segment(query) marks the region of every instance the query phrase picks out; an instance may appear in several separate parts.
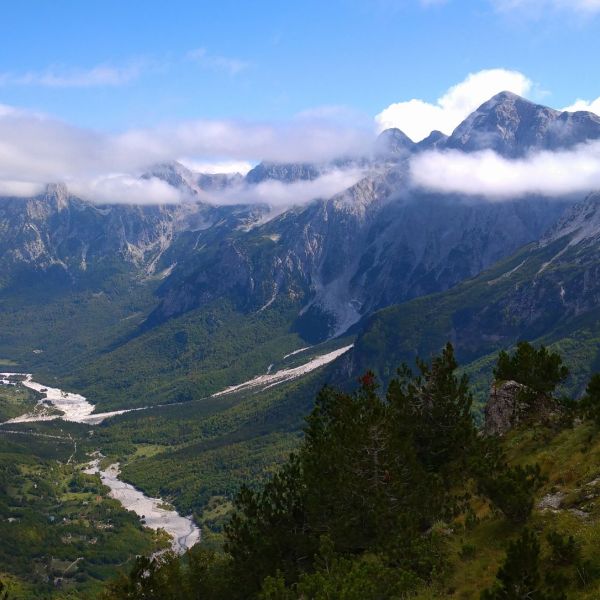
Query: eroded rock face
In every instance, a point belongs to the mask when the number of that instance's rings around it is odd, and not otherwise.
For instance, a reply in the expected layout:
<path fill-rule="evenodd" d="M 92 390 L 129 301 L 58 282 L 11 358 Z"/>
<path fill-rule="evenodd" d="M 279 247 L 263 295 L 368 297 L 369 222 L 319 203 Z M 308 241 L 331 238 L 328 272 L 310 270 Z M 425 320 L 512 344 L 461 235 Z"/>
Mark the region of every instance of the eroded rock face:
<path fill-rule="evenodd" d="M 548 423 L 560 415 L 559 407 L 554 399 L 545 395 L 532 393 L 526 386 L 514 381 L 493 382 L 488 402 L 485 407 L 484 434 L 489 435 L 503 435 L 526 420 L 536 419 L 534 421 Z"/>
<path fill-rule="evenodd" d="M 524 410 L 522 399 L 523 393 L 527 387 L 514 381 L 505 381 L 503 382 L 494 382 L 490 392 L 490 396 L 485 408 L 485 412 L 484 431 L 486 435 L 503 435 L 519 423 L 523 415 Z"/>

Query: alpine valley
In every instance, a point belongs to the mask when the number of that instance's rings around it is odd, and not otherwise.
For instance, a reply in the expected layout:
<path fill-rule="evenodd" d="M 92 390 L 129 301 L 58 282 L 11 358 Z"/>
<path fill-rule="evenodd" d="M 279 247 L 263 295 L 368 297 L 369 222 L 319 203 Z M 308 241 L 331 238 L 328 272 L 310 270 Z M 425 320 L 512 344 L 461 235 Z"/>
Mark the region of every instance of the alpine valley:
<path fill-rule="evenodd" d="M 168 529 L 151 529 L 152 514 L 130 512 L 111 488 L 126 482 L 155 502 L 153 510 L 174 510 L 200 529 L 199 549 L 215 552 L 202 568 L 211 573 L 224 547 L 238 561 L 235 543 L 224 535 L 239 490 L 249 485 L 248 495 L 278 481 L 290 453 L 299 449 L 308 475 L 319 411 L 305 421 L 325 383 L 344 393 L 375 394 L 373 376 L 393 399 L 400 365 L 451 365 L 449 354 L 438 355 L 450 341 L 456 359 L 470 379 L 475 401 L 467 412 L 481 425 L 499 351 L 513 351 L 522 339 L 561 356 L 571 375 L 560 380 L 560 392 L 578 400 L 585 395 L 590 376 L 600 368 L 600 190 L 548 195 L 541 193 L 491 198 L 485 195 L 437 191 L 412 181 L 411 161 L 430 152 L 467 156 L 488 152 L 510 161 L 542 153 L 574 150 L 600 139 L 600 117 L 590 112 L 559 112 L 504 91 L 481 105 L 448 136 L 436 131 L 417 144 L 398 129 L 387 129 L 360 155 L 313 163 L 261 162 L 246 174 L 200 174 L 174 161 L 148 167 L 139 177 L 160 181 L 175 189 L 182 199 L 172 204 L 97 203 L 76 195 L 62 182 L 50 182 L 39 196 L 0 198 L 0 433 L 0 575 L 12 598 L 96 598 L 109 580 L 135 567 L 153 573 L 151 561 L 141 567 L 134 557 L 189 548 L 174 543 Z M 334 518 L 318 532 L 332 536 L 304 550 L 312 556 L 319 552 L 318 567 L 256 571 L 259 582 L 240 579 L 251 598 L 475 598 L 492 583 L 515 529 L 503 528 L 497 512 L 486 513 L 481 503 L 468 513 L 476 525 L 445 526 L 441 511 L 427 529 L 445 537 L 450 560 L 445 567 L 402 564 L 404 581 L 395 596 L 339 591 L 319 596 L 305 577 L 342 570 L 344 582 L 359 574 L 342 561 L 373 550 L 361 569 L 374 568 L 384 548 L 363 539 L 344 545 L 352 536 Z M 581 537 L 590 545 L 599 534 L 593 510 L 586 516 L 560 510 L 551 499 L 581 492 L 594 463 L 589 454 L 576 483 L 564 475 L 572 448 L 587 445 L 597 454 L 598 443 L 588 422 L 553 436 L 541 425 L 508 433 L 507 453 L 513 464 L 543 463 L 549 483 L 535 489 L 561 530 L 572 521 L 591 528 Z M 349 184 L 333 195 L 304 198 L 307 189 L 335 176 Z M 50 388 L 59 400 L 76 396 L 93 407 L 74 416 L 51 399 Z M 288 203 L 270 203 L 268 189 L 288 189 Z M 128 595 L 114 587 L 115 598 L 184 598 L 192 596 Z M 324 567 L 332 542 L 340 556 L 329 571 Z M 591 584 L 576 598 L 597 598 L 598 584 Z M 580 579 L 596 581 L 592 563 L 586 564 Z M 438 470 L 435 485 L 451 475 Z M 394 551 L 418 554 L 413 547 Z"/>

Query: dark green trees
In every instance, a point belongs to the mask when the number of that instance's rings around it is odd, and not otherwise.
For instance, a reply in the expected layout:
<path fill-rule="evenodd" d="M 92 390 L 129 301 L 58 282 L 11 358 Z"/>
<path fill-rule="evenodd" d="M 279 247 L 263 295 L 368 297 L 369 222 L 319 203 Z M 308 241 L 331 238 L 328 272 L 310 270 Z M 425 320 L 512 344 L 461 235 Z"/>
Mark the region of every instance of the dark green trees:
<path fill-rule="evenodd" d="M 600 373 L 595 373 L 591 378 L 587 386 L 585 394 L 581 401 L 580 406 L 585 417 L 595 422 L 600 427 Z"/>
<path fill-rule="evenodd" d="M 543 559 L 537 534 L 525 527 L 518 538 L 509 545 L 504 563 L 498 571 L 496 584 L 481 594 L 481 600 L 566 600 L 565 589 L 568 589 L 573 580 L 578 579 L 579 583 L 583 583 L 586 566 L 581 560 L 579 548 L 571 535 L 568 539 L 553 530 L 546 535 L 551 554 Z"/>
<path fill-rule="evenodd" d="M 182 558 L 172 553 L 163 554 L 153 558 L 138 557 L 129 575 L 124 575 L 109 584 L 102 595 L 102 600 L 230 600 L 234 597 L 230 591 L 235 588 L 231 579 L 230 562 L 224 555 L 203 549 L 198 546 L 193 548 Z"/>
<path fill-rule="evenodd" d="M 530 516 L 534 503 L 534 495 L 545 481 L 537 464 L 523 467 L 519 465 L 512 467 L 506 465 L 487 473 L 482 473 L 479 480 L 479 490 L 491 500 L 494 506 L 502 512 L 507 519 L 516 524 L 524 524 Z"/>
<path fill-rule="evenodd" d="M 398 436 L 402 437 L 405 432 L 410 434 L 418 460 L 427 472 L 436 474 L 446 481 L 459 477 L 461 473 L 465 473 L 466 462 L 476 440 L 476 431 L 471 414 L 472 398 L 468 385 L 468 378 L 464 375 L 459 378 L 456 374 L 457 364 L 451 344 L 447 344 L 440 356 L 432 358 L 431 367 L 422 361 L 417 361 L 420 373 L 415 377 L 406 367 L 400 368 L 398 378 L 390 383 L 388 391 L 388 399 L 396 419 L 395 428 Z"/>
<path fill-rule="evenodd" d="M 484 591 L 481 595 L 481 600 L 562 600 L 565 596 L 561 593 L 551 593 L 544 588 L 540 567 L 540 545 L 535 533 L 525 528 L 519 538 L 510 544 L 505 561 L 497 575 L 497 583 L 492 589 Z"/>
<path fill-rule="evenodd" d="M 469 465 L 478 440 L 470 411 L 472 400 L 465 377 L 457 377 L 453 348 L 449 345 L 428 365 L 420 361 L 418 375 L 402 368 L 384 396 L 379 393 L 373 374 L 362 376 L 359 390 L 353 395 L 326 387 L 319 393 L 314 410 L 308 418 L 303 446 L 278 475 L 259 493 L 244 489 L 237 499 L 237 511 L 227 530 L 228 542 L 226 548 L 232 557 L 237 579 L 253 590 L 267 576 L 279 572 L 287 584 L 298 581 L 300 575 L 314 569 L 314 558 L 324 535 L 330 540 L 334 552 L 342 556 L 356 556 L 369 551 L 382 552 L 392 564 L 425 579 L 434 567 L 436 551 L 432 550 L 430 530 L 433 523 L 453 510 L 451 491 L 469 476 Z"/>
<path fill-rule="evenodd" d="M 192 551 L 182 564 L 168 561 L 158 570 L 146 563 L 130 578 L 121 581 L 122 597 L 154 599 L 156 590 L 164 589 L 164 600 L 179 600 L 168 582 L 181 581 L 194 592 L 185 598 L 286 600 L 295 598 L 377 600 L 388 597 L 403 598 L 422 585 L 440 581 L 446 565 L 446 541 L 450 529 L 473 515 L 472 494 L 487 500 L 515 525 L 527 524 L 542 477 L 538 466 L 509 466 L 498 438 L 480 436 L 471 415 L 472 399 L 466 376 L 459 376 L 452 346 L 448 344 L 429 364 L 418 360 L 416 374 L 403 366 L 382 394 L 372 373 L 363 375 L 357 392 L 349 393 L 327 387 L 321 390 L 306 424 L 303 444 L 274 478 L 260 490 L 242 489 L 235 502 L 236 511 L 226 528 L 226 555 L 205 555 Z M 481 597 L 485 600 L 553 600 L 561 598 L 557 577 L 552 585 L 545 571 L 541 574 L 538 538 L 527 530 L 511 545 L 495 586 Z M 567 374 L 557 355 L 521 343 L 515 354 L 501 353 L 495 376 L 520 380 L 540 394 L 550 394 Z M 553 540 L 560 566 L 573 554 L 572 543 Z"/>
<path fill-rule="evenodd" d="M 516 351 L 511 355 L 504 351 L 500 352 L 494 374 L 495 380 L 513 380 L 526 386 L 534 392 L 550 396 L 557 386 L 565 381 L 569 374 L 568 368 L 562 364 L 562 359 L 559 354 L 550 351 L 543 345 L 537 348 L 526 342 L 518 342 Z"/>
<path fill-rule="evenodd" d="M 258 590 L 264 578 L 278 571 L 283 573 L 287 581 L 295 581 L 301 572 L 307 568 L 318 548 L 318 543 L 309 524 L 307 510 L 307 493 L 300 458 L 293 455 L 280 472 L 258 492 L 243 487 L 236 499 L 236 511 L 226 529 L 227 539 L 225 549 L 232 557 L 236 580 L 242 590 Z"/>

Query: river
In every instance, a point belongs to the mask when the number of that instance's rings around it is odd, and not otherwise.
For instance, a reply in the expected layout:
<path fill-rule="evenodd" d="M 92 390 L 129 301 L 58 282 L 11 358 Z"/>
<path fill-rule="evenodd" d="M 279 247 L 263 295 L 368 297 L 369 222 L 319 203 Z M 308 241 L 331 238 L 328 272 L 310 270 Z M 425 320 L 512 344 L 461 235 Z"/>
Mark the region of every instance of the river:
<path fill-rule="evenodd" d="M 105 485 L 110 488 L 110 496 L 119 501 L 125 509 L 134 511 L 148 528 L 163 529 L 173 538 L 172 546 L 175 551 L 181 553 L 190 548 L 200 540 L 201 532 L 190 517 L 183 517 L 175 511 L 164 508 L 162 500 L 146 496 L 142 491 L 119 479 L 119 463 L 112 464 L 104 470 L 100 469 L 100 458 L 95 458 L 84 472 L 91 474 L 98 474 Z M 18 382 L 42 395 L 35 408 L 30 412 L 6 421 L 0 425 L 46 421 L 58 419 L 91 425 L 96 425 L 108 418 L 128 412 L 147 409 L 148 407 L 129 409 L 100 413 L 94 413 L 95 406 L 87 400 L 84 396 L 34 382 L 30 373 L 0 373 L 0 384 L 14 385 Z M 214 397 L 247 390 L 264 390 L 276 385 L 301 377 L 331 362 L 352 348 L 352 344 L 315 357 L 297 367 L 281 369 L 274 373 L 269 372 L 237 385 L 231 386 L 211 396 Z M 285 356 L 284 359 L 309 349 L 302 348 Z"/>
<path fill-rule="evenodd" d="M 135 512 L 146 526 L 155 530 L 162 529 L 172 538 L 172 547 L 175 552 L 182 553 L 200 541 L 201 532 L 192 519 L 179 515 L 176 511 L 163 508 L 164 502 L 160 499 L 149 497 L 131 485 L 119 479 L 120 472 L 118 463 L 113 464 L 103 470 L 100 469 L 100 458 L 95 458 L 84 472 L 91 474 L 99 474 L 103 484 L 110 488 L 109 495 L 119 501 L 125 509 Z M 30 374 L 0 373 L 0 384 L 13 385 L 18 381 L 23 385 L 44 395 L 32 412 L 9 420 L 1 425 L 27 423 L 59 419 L 81 423 L 96 424 L 107 418 L 128 411 L 114 411 L 110 413 L 93 413 L 94 405 L 88 402 L 83 396 L 43 385 L 33 381 Z M 54 412 L 60 410 L 61 414 Z"/>
<path fill-rule="evenodd" d="M 99 474 L 103 484 L 110 488 L 110 496 L 119 501 L 124 508 L 135 512 L 146 526 L 155 530 L 164 529 L 172 538 L 172 549 L 179 554 L 184 552 L 200 541 L 201 532 L 191 518 L 181 516 L 175 511 L 163 507 L 163 500 L 149 497 L 133 486 L 119 479 L 120 470 L 118 463 L 112 464 L 102 471 L 99 466 L 101 460 L 97 458 L 91 462 L 89 467 L 84 472 L 88 474 Z"/>

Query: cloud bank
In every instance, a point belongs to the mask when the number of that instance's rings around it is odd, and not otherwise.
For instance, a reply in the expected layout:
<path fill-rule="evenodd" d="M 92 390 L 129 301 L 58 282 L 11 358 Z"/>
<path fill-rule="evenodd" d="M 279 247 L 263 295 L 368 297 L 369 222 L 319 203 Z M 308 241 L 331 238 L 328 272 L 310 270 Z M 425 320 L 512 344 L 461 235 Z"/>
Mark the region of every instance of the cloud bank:
<path fill-rule="evenodd" d="M 327 199 L 355 184 L 365 175 L 361 169 L 335 169 L 322 175 L 314 180 L 302 180 L 289 183 L 273 180 L 267 180 L 254 185 L 241 183 L 219 191 L 203 194 L 202 199 L 208 202 L 219 205 L 228 204 L 267 204 L 275 208 L 302 205 L 316 199 Z"/>
<path fill-rule="evenodd" d="M 531 194 L 537 194 L 550 197 L 578 193 L 584 193 L 600 189 L 600 141 L 593 141 L 568 150 L 539 152 L 522 159 L 511 160 L 502 157 L 492 151 L 485 151 L 467 154 L 459 151 L 427 152 L 417 156 L 411 161 L 410 168 L 411 179 L 414 185 L 432 191 L 486 197 L 493 200 L 499 200 Z"/>
<path fill-rule="evenodd" d="M 321 119 L 312 121 L 304 118 L 284 123 L 251 123 L 240 121 L 197 120 L 159 126 L 155 128 L 131 130 L 115 134 L 102 133 L 76 127 L 50 117 L 0 105 L 0 193 L 25 196 L 37 185 L 60 181 L 103 201 L 113 192 L 136 203 L 147 193 L 150 201 L 174 201 L 171 191 L 156 183 L 148 184 L 134 183 L 136 176 L 152 165 L 185 157 L 184 162 L 207 166 L 207 172 L 219 169 L 247 171 L 250 165 L 261 160 L 280 162 L 326 161 L 343 156 L 361 155 L 373 144 L 374 132 L 366 128 L 357 128 L 351 124 L 329 123 Z M 226 161 L 215 161 L 215 157 L 227 157 Z"/>
<path fill-rule="evenodd" d="M 561 110 L 565 111 L 573 112 L 580 111 L 588 111 L 593 112 L 600 115 L 600 98 L 590 101 L 580 99 L 576 100 L 573 104 L 566 107 Z"/>
<path fill-rule="evenodd" d="M 510 91 L 525 97 L 532 88 L 532 82 L 520 72 L 503 69 L 491 69 L 469 74 L 465 80 L 453 86 L 433 104 L 419 99 L 413 99 L 392 104 L 378 114 L 375 118 L 380 131 L 396 126 L 416 142 L 423 139 L 434 129 L 449 135 L 469 114 L 494 95 L 502 91 Z"/>
<path fill-rule="evenodd" d="M 231 174 L 238 173 L 244 175 L 253 168 L 254 165 L 250 162 L 241 160 L 234 161 L 230 160 L 214 161 L 190 160 L 186 158 L 182 158 L 178 161 L 189 169 L 195 172 L 209 174 Z"/>
<path fill-rule="evenodd" d="M 140 175 L 156 164 L 179 160 L 196 172 L 246 172 L 259 161 L 321 163 L 342 157 L 365 156 L 373 146 L 375 135 L 372 125 L 355 118 L 346 107 L 322 107 L 301 113 L 285 123 L 262 123 L 228 120 L 194 120 L 114 133 L 105 133 L 76 127 L 48 116 L 0 104 L 0 195 L 25 197 L 41 192 L 47 183 L 64 182 L 78 195 L 96 202 L 169 203 L 182 201 L 182 193 L 158 178 L 140 179 Z M 600 188 L 600 145 L 588 144 L 569 151 L 542 153 L 517 161 L 507 160 L 491 152 L 464 154 L 457 152 L 428 152 L 413 158 L 410 167 L 414 185 L 432 190 L 500 198 L 531 193 L 555 195 Z M 507 89 L 523 95 L 532 88 L 531 81 L 521 73 L 499 68 L 472 74 L 450 89 L 433 105 L 416 99 L 391 105 L 376 117 L 379 129 L 397 125 L 415 139 L 426 136 L 433 128 L 449 132 L 471 112 L 497 92 Z M 254 186 L 241 185 L 206 196 L 208 201 L 225 204 L 259 202 L 279 206 L 301 204 L 318 197 L 330 197 L 355 183 L 362 174 L 355 171 L 340 170 L 327 173 L 316 180 L 286 184 L 271 180 Z M 600 99 L 592 101 L 578 100 L 567 110 L 591 110 L 600 113 Z"/>
<path fill-rule="evenodd" d="M 175 204 L 190 198 L 184 192 L 155 177 L 141 179 L 127 174 L 118 174 L 99 177 L 91 180 L 76 180 L 69 182 L 69 190 L 75 195 L 93 202 L 101 204 Z"/>

